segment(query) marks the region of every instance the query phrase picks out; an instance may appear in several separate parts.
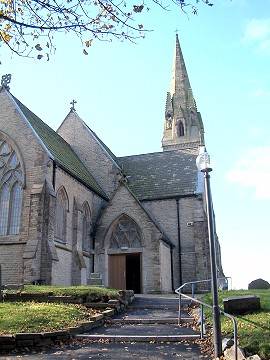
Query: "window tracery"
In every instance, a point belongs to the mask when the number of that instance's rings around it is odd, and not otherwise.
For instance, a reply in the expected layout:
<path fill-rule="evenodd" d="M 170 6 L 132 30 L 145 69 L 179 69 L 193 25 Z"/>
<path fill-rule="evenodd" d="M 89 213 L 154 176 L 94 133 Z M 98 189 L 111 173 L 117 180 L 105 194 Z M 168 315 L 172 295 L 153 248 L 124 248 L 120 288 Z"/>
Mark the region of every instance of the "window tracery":
<path fill-rule="evenodd" d="M 112 232 L 110 243 L 110 247 L 116 249 L 120 249 L 124 247 L 133 248 L 137 248 L 142 246 L 141 241 L 141 237 L 139 228 L 137 224 L 127 216 L 123 215 L 117 222 Z"/>
<path fill-rule="evenodd" d="M 15 235 L 19 233 L 20 228 L 21 212 L 22 206 L 23 184 L 24 177 L 23 174 L 22 166 L 15 151 L 11 145 L 7 140 L 0 138 L 0 236 L 11 235 Z"/>

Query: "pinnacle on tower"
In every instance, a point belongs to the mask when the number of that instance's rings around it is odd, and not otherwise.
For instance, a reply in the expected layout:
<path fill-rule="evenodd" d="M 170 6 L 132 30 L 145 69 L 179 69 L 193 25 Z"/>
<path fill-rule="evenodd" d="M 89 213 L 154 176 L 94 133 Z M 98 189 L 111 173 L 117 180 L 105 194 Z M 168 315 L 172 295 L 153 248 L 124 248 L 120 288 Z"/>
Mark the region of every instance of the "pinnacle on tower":
<path fill-rule="evenodd" d="M 192 91 L 184 59 L 180 45 L 178 34 L 176 34 L 176 41 L 172 75 L 172 79 L 170 92 L 167 93 L 165 115 L 164 135 L 162 141 L 163 150 L 170 150 L 188 148 L 194 148 L 203 143 L 203 125 L 200 114 L 197 110 L 196 103 Z"/>

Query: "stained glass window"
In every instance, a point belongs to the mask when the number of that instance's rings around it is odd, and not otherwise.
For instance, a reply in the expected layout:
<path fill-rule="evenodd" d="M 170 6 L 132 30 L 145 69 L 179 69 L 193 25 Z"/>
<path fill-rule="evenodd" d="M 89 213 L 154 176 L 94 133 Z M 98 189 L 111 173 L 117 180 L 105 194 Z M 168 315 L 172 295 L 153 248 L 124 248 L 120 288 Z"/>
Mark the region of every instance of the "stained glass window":
<path fill-rule="evenodd" d="M 60 188 L 57 193 L 56 206 L 56 230 L 55 237 L 64 242 L 66 241 L 66 221 L 68 206 L 68 200 L 66 192 L 64 188 Z"/>
<path fill-rule="evenodd" d="M 14 149 L 12 147 L 6 140 L 2 139 L 0 134 L 0 236 L 11 235 L 15 235 L 19 233 L 20 229 L 20 223 L 22 206 L 23 184 L 23 174 L 22 167 Z"/>
<path fill-rule="evenodd" d="M 133 248 L 141 247 L 141 238 L 140 231 L 137 224 L 131 219 L 127 216 L 123 215 L 117 222 L 112 232 L 111 239 L 111 248 L 120 248 L 124 247 Z"/>
<path fill-rule="evenodd" d="M 84 203 L 83 205 L 82 222 L 82 249 L 85 251 L 89 251 L 90 249 L 90 240 L 91 222 L 91 216 L 90 209 L 88 203 Z"/>

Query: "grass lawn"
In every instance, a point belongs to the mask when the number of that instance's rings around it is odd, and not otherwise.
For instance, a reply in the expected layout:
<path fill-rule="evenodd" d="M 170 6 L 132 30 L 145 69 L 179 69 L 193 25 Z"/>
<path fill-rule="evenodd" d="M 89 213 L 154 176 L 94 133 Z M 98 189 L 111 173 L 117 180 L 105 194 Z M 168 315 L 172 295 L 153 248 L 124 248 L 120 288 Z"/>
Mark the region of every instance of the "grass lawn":
<path fill-rule="evenodd" d="M 118 298 L 118 290 L 100 287 L 90 286 L 67 286 L 69 287 L 61 286 L 37 285 L 25 285 L 22 293 L 29 293 L 34 294 L 34 293 L 50 295 L 63 296 L 85 296 L 90 295 L 92 299 L 98 301 L 106 299 L 113 299 Z"/>
<path fill-rule="evenodd" d="M 260 312 L 255 312 L 251 314 L 243 315 L 237 315 L 239 341 L 240 345 L 252 354 L 258 354 L 262 359 L 269 360 L 270 358 L 270 290 L 234 290 L 232 291 L 225 291 L 219 292 L 219 302 L 222 309 L 223 307 L 223 299 L 231 296 L 252 295 L 256 295 L 260 297 L 261 301 L 261 306 L 262 308 Z M 233 329 L 232 324 L 230 320 L 222 316 L 222 334 L 233 334 Z M 203 297 L 205 301 L 210 304 L 212 300 L 211 298 L 211 294 L 207 294 Z M 208 313 L 210 316 L 210 309 Z M 212 318 L 208 316 L 207 319 Z"/>
<path fill-rule="evenodd" d="M 12 334 L 24 332 L 40 332 L 57 330 L 75 326 L 81 322 L 79 321 L 85 321 L 89 320 L 90 316 L 96 313 L 96 310 L 87 309 L 84 307 L 79 305 L 46 303 L 24 302 L 13 302 L 11 303 L 0 303 L 0 334 Z"/>

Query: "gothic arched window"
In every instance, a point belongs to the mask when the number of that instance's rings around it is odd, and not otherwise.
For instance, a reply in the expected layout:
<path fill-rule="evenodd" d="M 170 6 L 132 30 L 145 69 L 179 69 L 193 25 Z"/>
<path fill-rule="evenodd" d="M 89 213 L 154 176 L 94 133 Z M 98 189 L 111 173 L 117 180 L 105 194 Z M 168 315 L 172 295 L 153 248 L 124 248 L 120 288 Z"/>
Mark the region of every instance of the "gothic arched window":
<path fill-rule="evenodd" d="M 180 120 L 178 120 L 177 123 L 177 134 L 180 138 L 180 136 L 184 136 L 184 126 L 182 121 Z"/>
<path fill-rule="evenodd" d="M 23 188 L 23 180 L 24 178 L 21 164 L 13 147 L 4 139 L 0 136 L 0 236 L 19 234 L 20 228 Z"/>
<path fill-rule="evenodd" d="M 55 235 L 57 239 L 63 241 L 61 242 L 66 242 L 66 228 L 67 220 L 68 202 L 68 198 L 65 190 L 62 186 L 58 191 L 57 193 L 56 202 L 56 228 Z"/>
<path fill-rule="evenodd" d="M 120 249 L 124 247 L 133 248 L 137 248 L 142 246 L 141 243 L 141 236 L 140 231 L 138 226 L 132 219 L 125 215 L 122 215 L 119 219 L 115 225 L 111 236 L 110 247 L 113 248 L 120 248 Z"/>
<path fill-rule="evenodd" d="M 82 210 L 82 249 L 85 251 L 89 251 L 90 249 L 90 241 L 91 221 L 91 214 L 89 206 L 87 202 L 86 201 L 83 205 Z"/>

